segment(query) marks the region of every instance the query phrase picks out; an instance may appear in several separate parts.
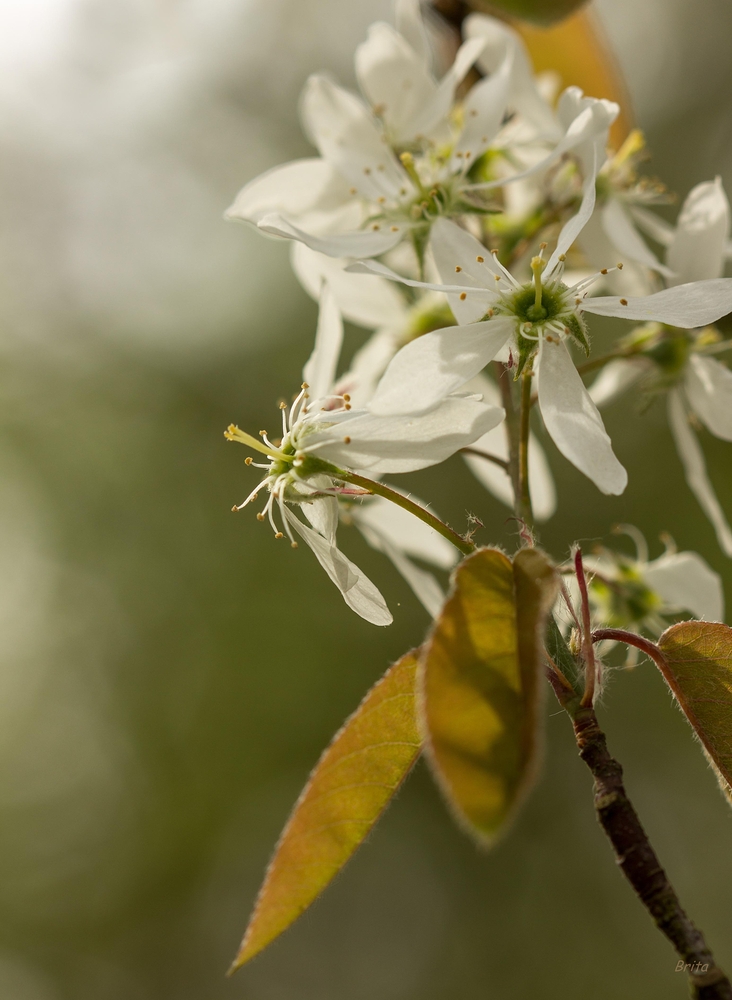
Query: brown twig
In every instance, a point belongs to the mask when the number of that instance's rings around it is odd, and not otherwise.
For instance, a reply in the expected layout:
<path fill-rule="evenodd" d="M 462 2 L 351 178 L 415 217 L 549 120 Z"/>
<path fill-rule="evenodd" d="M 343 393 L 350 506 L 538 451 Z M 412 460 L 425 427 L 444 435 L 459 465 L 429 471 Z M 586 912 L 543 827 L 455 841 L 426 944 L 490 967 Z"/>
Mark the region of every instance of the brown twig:
<path fill-rule="evenodd" d="M 717 965 L 704 937 L 686 914 L 653 848 L 624 787 L 622 766 L 609 754 L 605 735 L 601 730 L 593 707 L 558 678 L 556 668 L 547 672 L 558 701 L 571 717 L 579 754 L 594 777 L 594 804 L 599 822 L 612 845 L 618 866 L 661 932 L 673 946 L 687 974 L 692 1000 L 732 1000 L 732 986 L 727 976 Z M 591 643 L 610 639 L 636 646 L 661 665 L 665 663 L 662 651 L 652 641 L 621 629 L 598 629 L 591 633 Z"/>
<path fill-rule="evenodd" d="M 715 963 L 713 956 L 702 935 L 684 911 L 668 878 L 626 793 L 622 778 L 622 767 L 608 752 L 605 735 L 600 729 L 593 707 L 581 705 L 573 714 L 574 731 L 581 758 L 594 776 L 594 802 L 599 822 L 612 844 L 618 865 L 659 929 L 675 948 L 689 977 L 691 995 L 694 1000 L 732 1000 L 732 986 L 726 975 Z"/>

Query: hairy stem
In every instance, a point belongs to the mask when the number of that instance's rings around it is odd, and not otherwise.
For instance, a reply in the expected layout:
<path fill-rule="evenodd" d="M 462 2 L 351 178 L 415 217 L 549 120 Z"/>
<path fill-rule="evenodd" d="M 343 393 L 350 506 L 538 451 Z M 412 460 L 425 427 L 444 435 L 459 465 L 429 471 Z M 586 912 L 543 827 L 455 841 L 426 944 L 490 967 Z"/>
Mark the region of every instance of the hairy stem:
<path fill-rule="evenodd" d="M 529 467 L 528 460 L 532 388 L 532 371 L 527 371 L 521 377 L 521 393 L 519 423 L 518 458 L 518 490 L 516 496 L 516 513 L 527 525 L 531 530 L 533 526 L 533 515 L 529 484 Z"/>
<path fill-rule="evenodd" d="M 716 965 L 712 954 L 701 933 L 687 916 L 670 882 L 626 793 L 622 778 L 622 767 L 608 752 L 605 735 L 600 728 L 592 706 L 578 706 L 576 699 L 564 703 L 561 690 L 555 686 L 559 699 L 572 717 L 576 741 L 582 759 L 594 777 L 594 802 L 599 822 L 611 842 L 618 865 L 658 928 L 674 947 L 688 973 L 691 996 L 697 1000 L 732 1000 L 732 985 L 723 971 Z"/>
<path fill-rule="evenodd" d="M 585 663 L 585 689 L 582 701 L 583 706 L 592 706 L 594 702 L 594 697 L 597 673 L 593 647 L 593 640 L 591 632 L 591 618 L 587 585 L 583 564 L 581 549 L 577 548 L 574 558 L 576 576 L 581 596 L 582 627 L 583 656 Z"/>
<path fill-rule="evenodd" d="M 505 427 L 507 438 L 509 455 L 507 469 L 511 481 L 514 494 L 514 511 L 517 517 L 522 518 L 519 501 L 521 490 L 519 447 L 521 435 L 521 419 L 514 402 L 513 381 L 510 371 L 507 366 L 499 362 L 494 362 L 494 367 L 501 395 L 502 404 L 505 412 Z"/>
<path fill-rule="evenodd" d="M 339 470 L 338 474 L 340 479 L 389 500 L 420 519 L 431 527 L 449 541 L 464 555 L 468 555 L 475 551 L 476 546 L 470 541 L 462 536 L 435 515 L 407 497 L 383 484 L 344 470 Z"/>

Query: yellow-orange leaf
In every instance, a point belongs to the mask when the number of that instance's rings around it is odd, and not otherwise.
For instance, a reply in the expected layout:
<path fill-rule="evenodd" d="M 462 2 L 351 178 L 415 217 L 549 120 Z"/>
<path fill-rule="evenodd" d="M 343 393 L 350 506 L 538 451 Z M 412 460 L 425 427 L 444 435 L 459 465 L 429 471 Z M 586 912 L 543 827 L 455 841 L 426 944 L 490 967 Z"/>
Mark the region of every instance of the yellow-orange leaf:
<path fill-rule="evenodd" d="M 701 743 L 717 774 L 721 788 L 732 802 L 732 628 L 724 624 L 695 621 L 688 621 L 671 626 L 661 637 L 658 644 L 666 661 L 665 665 L 658 661 L 659 667 Z"/>
<path fill-rule="evenodd" d="M 301 915 L 341 869 L 367 835 L 415 763 L 421 748 L 415 708 L 415 677 L 418 650 L 401 657 L 372 688 L 326 749 L 311 775 L 280 837 L 232 971 L 259 953 Z"/>
<path fill-rule="evenodd" d="M 539 759 L 542 655 L 542 639 L 545 620 L 556 593 L 556 573 L 546 557 L 538 550 L 526 549 L 517 554 L 514 563 L 498 550 L 483 548 L 463 561 L 454 574 L 452 591 L 421 655 L 418 680 L 420 713 L 428 757 L 441 788 L 459 820 L 484 844 L 493 841 L 516 811 L 533 780 Z"/>

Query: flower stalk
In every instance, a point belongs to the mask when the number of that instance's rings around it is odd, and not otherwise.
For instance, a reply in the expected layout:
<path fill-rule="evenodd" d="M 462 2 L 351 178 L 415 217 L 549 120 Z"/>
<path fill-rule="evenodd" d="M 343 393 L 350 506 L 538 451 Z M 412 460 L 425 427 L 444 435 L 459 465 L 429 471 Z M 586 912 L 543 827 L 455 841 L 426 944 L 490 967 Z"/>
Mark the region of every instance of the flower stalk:
<path fill-rule="evenodd" d="M 468 555 L 477 549 L 475 545 L 429 511 L 402 494 L 381 483 L 351 472 L 339 470 L 339 478 L 372 494 L 380 496 L 388 500 L 414 515 L 449 541 L 464 555 Z"/>

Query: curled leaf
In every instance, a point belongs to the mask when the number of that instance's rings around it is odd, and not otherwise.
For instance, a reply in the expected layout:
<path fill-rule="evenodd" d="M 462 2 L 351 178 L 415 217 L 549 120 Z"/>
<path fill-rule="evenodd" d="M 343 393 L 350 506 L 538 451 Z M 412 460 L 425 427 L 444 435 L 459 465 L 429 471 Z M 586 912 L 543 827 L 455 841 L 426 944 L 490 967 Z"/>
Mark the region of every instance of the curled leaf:
<path fill-rule="evenodd" d="M 259 953 L 299 917 L 343 867 L 372 828 L 415 763 L 421 748 L 415 709 L 416 650 L 399 659 L 373 687 L 333 739 L 316 765 L 283 831 L 267 871 L 246 932 L 233 966 L 232 972 Z"/>
<path fill-rule="evenodd" d="M 454 574 L 452 591 L 421 654 L 418 680 L 420 716 L 425 736 L 425 747 L 435 776 L 458 819 L 481 843 L 491 843 L 514 815 L 535 777 L 539 758 L 543 629 L 556 593 L 556 573 L 547 558 L 539 550 L 523 549 L 512 563 L 501 551 L 483 548 L 463 561 Z"/>
<path fill-rule="evenodd" d="M 658 644 L 666 663 L 656 660 L 657 664 L 699 740 L 717 775 L 722 790 L 732 804 L 732 628 L 723 624 L 698 621 L 685 621 L 672 626 L 663 633 Z"/>

